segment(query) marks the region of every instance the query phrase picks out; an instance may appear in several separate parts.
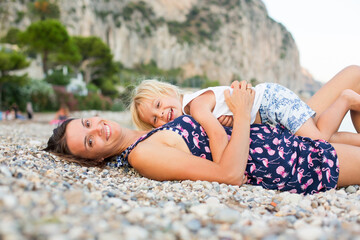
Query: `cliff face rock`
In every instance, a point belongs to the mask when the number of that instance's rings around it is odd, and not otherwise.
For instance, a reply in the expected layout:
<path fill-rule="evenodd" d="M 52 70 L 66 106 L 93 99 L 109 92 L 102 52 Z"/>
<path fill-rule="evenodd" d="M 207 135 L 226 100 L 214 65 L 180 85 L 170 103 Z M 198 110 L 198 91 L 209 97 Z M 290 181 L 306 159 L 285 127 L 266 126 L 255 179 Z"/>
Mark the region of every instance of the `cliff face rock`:
<path fill-rule="evenodd" d="M 120 61 L 127 67 L 132 68 L 137 64 L 155 61 L 158 67 L 164 69 L 183 68 L 185 77 L 205 75 L 212 80 L 219 80 L 221 84 L 229 84 L 233 79 L 252 80 L 259 82 L 276 82 L 288 87 L 298 93 L 310 90 L 308 86 L 315 81 L 305 73 L 300 66 L 298 49 L 290 33 L 280 24 L 270 18 L 263 3 L 259 0 L 150 0 L 137 1 L 133 0 L 58 0 L 61 13 L 61 20 L 67 27 L 70 34 L 86 36 L 95 35 L 103 39 L 110 47 L 114 55 L 115 60 Z M 12 16 L 12 22 L 9 17 L 6 23 L 23 29 L 30 24 L 30 20 L 25 18 L 15 24 L 15 19 L 19 11 L 26 11 L 26 7 L 24 1 L 10 1 L 1 4 L 8 9 L 3 11 L 1 20 L 6 12 L 8 16 Z M 8 26 L 3 26 L 1 35 Z"/>

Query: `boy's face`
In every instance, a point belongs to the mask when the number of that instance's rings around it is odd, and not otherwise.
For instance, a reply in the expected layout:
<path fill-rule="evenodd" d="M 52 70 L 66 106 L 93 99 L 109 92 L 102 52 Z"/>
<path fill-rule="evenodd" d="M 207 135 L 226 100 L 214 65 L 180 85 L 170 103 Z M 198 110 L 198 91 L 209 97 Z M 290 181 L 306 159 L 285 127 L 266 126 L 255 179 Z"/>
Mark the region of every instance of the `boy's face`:
<path fill-rule="evenodd" d="M 160 96 L 154 99 L 144 101 L 140 106 L 139 104 L 140 119 L 145 122 L 155 127 L 159 127 L 169 122 L 182 115 L 182 106 L 181 101 L 178 97 L 174 96 Z"/>

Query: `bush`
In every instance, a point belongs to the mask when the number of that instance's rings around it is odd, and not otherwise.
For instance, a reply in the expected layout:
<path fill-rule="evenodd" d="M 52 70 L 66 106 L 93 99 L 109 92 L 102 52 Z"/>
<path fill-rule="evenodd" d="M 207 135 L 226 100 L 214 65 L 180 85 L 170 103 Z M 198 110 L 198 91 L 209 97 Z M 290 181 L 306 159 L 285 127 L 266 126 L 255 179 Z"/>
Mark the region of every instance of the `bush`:
<path fill-rule="evenodd" d="M 121 104 L 124 106 L 124 110 L 125 109 L 130 105 L 132 93 L 135 87 L 134 85 L 130 85 L 126 87 L 125 87 L 124 91 L 119 94 L 119 98 L 118 101 L 122 103 Z"/>
<path fill-rule="evenodd" d="M 86 85 L 88 86 L 86 86 L 88 90 L 88 92 L 95 93 L 96 93 L 100 92 L 100 88 L 95 85 L 96 84 L 90 83 L 88 84 Z"/>
<path fill-rule="evenodd" d="M 71 111 L 78 110 L 78 104 L 79 106 L 78 100 L 73 93 L 70 93 L 66 91 L 66 87 L 64 86 L 55 85 L 51 86 L 53 87 L 55 94 L 55 100 L 53 110 L 58 110 L 62 104 L 64 104 L 69 107 L 70 112 Z"/>
<path fill-rule="evenodd" d="M 112 104 L 111 99 L 98 94 L 90 93 L 86 96 L 76 96 L 76 98 L 78 102 L 78 110 L 111 110 Z"/>
<path fill-rule="evenodd" d="M 219 81 L 214 80 L 214 81 L 209 80 L 207 77 L 208 76 L 202 76 L 198 75 L 193 77 L 185 79 L 182 83 L 181 85 L 182 87 L 201 88 L 205 88 L 210 87 L 219 86 Z"/>
<path fill-rule="evenodd" d="M 62 70 L 56 70 L 51 74 L 46 76 L 45 80 L 49 83 L 55 85 L 65 86 L 69 84 L 70 82 L 70 76 L 66 75 L 63 74 Z"/>
<path fill-rule="evenodd" d="M 25 111 L 26 102 L 31 101 L 33 105 L 34 111 L 38 112 L 41 111 L 50 111 L 55 110 L 54 105 L 56 102 L 56 96 L 53 89 L 50 84 L 44 81 L 32 79 L 28 83 L 23 86 L 20 86 L 16 84 L 10 83 L 6 83 L 6 87 L 7 93 L 4 99 L 4 106 L 9 107 L 12 103 L 16 103 L 19 107 L 21 111 Z"/>
<path fill-rule="evenodd" d="M 118 92 L 112 80 L 113 79 L 103 79 L 100 86 L 102 94 L 111 98 L 114 98 L 118 96 Z"/>
<path fill-rule="evenodd" d="M 119 99 L 116 101 L 114 101 L 112 105 L 110 110 L 113 111 L 123 111 L 127 108 L 126 107 L 123 102 Z"/>
<path fill-rule="evenodd" d="M 207 78 L 207 76 L 200 76 L 198 75 L 193 77 L 185 79 L 182 83 L 181 85 L 182 87 L 201 88 L 205 88 L 210 87 L 219 86 L 219 81 L 215 80 L 212 81 Z"/>
<path fill-rule="evenodd" d="M 52 111 L 57 111 L 62 103 L 68 106 L 70 111 L 79 110 L 104 110 L 121 111 L 125 109 L 125 104 L 120 98 L 114 105 L 111 99 L 102 95 L 97 92 L 91 92 L 86 96 L 78 96 L 66 91 L 66 86 L 52 85 L 42 80 L 36 80 L 32 79 L 26 85 L 22 86 L 9 82 L 4 84 L 4 88 L 6 88 L 7 94 L 3 96 L 3 105 L 5 109 L 10 107 L 14 103 L 16 103 L 21 111 L 25 111 L 26 106 L 26 102 L 31 101 L 35 112 Z"/>

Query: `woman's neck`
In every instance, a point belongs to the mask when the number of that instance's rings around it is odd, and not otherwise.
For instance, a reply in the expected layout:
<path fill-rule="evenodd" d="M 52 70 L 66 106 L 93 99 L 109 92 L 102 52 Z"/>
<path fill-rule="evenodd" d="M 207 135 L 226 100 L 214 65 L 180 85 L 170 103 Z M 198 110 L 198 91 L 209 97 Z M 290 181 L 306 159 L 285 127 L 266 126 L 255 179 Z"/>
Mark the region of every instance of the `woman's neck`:
<path fill-rule="evenodd" d="M 124 128 L 123 127 L 120 141 L 119 152 L 120 153 L 121 153 L 127 148 L 138 140 L 140 137 L 149 132 L 150 131 L 142 131 L 134 130 L 126 128 Z"/>

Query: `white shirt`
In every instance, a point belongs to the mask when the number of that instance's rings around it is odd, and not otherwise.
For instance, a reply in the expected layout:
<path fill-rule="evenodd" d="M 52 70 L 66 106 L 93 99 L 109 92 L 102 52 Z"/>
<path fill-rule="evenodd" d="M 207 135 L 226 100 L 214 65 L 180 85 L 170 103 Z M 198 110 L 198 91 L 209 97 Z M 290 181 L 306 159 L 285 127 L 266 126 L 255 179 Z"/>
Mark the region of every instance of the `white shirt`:
<path fill-rule="evenodd" d="M 216 101 L 214 109 L 212 113 L 217 118 L 223 115 L 233 115 L 233 114 L 228 107 L 225 101 L 224 91 L 228 89 L 230 90 L 230 94 L 232 94 L 232 88 L 228 86 L 219 86 L 215 87 L 211 87 L 197 91 L 193 93 L 189 94 L 184 94 L 183 99 L 182 110 L 184 114 L 186 114 L 184 110 L 187 104 L 188 104 L 195 98 L 199 96 L 207 91 L 213 91 L 215 98 Z M 255 90 L 255 97 L 253 105 L 251 112 L 251 124 L 254 123 L 257 113 L 260 107 L 261 101 L 266 87 L 266 83 L 256 85 L 256 86 L 252 88 Z"/>

